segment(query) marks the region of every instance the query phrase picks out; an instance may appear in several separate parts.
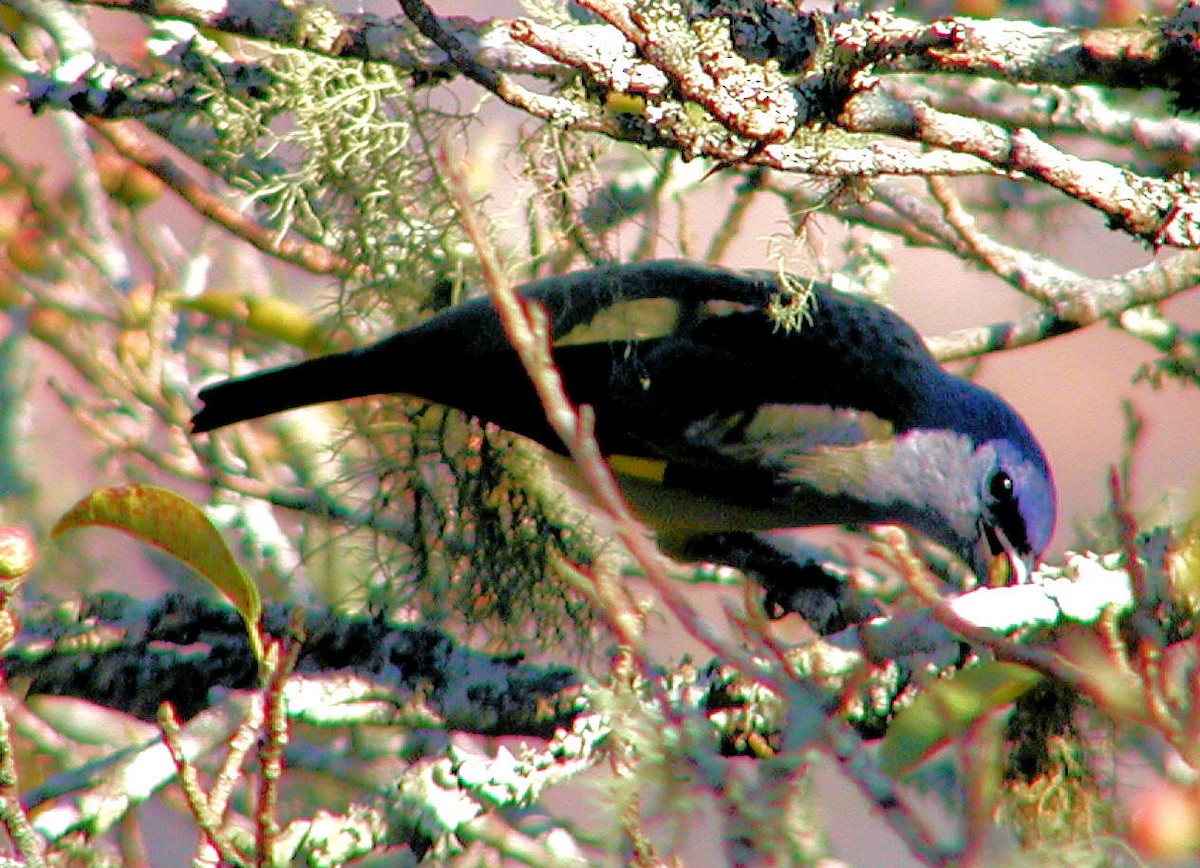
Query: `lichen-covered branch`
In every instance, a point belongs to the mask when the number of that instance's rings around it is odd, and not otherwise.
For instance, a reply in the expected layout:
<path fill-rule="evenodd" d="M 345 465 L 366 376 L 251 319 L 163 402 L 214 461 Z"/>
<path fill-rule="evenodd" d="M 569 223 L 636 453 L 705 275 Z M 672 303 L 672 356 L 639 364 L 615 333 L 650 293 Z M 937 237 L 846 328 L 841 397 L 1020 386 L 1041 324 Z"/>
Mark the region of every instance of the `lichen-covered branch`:
<path fill-rule="evenodd" d="M 202 3 L 99 0 L 95 2 L 332 56 L 388 62 L 425 82 L 463 73 L 511 105 L 554 124 L 729 164 L 745 164 L 838 178 L 869 178 L 881 175 L 1019 173 L 1107 214 L 1112 226 L 1156 245 L 1190 249 L 1200 245 L 1200 201 L 1186 178 L 1162 179 L 1070 154 L 1017 121 L 1017 111 L 982 111 L 978 117 L 885 97 L 891 74 L 920 72 L 928 78 L 950 73 L 1061 89 L 1086 84 L 1114 88 L 1156 88 L 1171 95 L 1197 66 L 1191 40 L 1198 15 L 1189 3 L 1173 18 L 1120 32 L 1042 26 L 1024 22 L 952 18 L 927 23 L 878 12 L 856 17 L 845 12 L 788 12 L 768 3 L 737 10 L 718 2 L 690 7 L 665 3 L 649 7 L 612 0 L 588 4 L 607 24 L 543 22 L 531 18 L 477 22 L 440 16 L 422 0 L 401 3 L 409 19 L 433 47 L 413 37 L 405 21 L 287 9 L 263 0 L 260 11 L 213 9 Z M 88 99 L 59 83 L 38 87 L 37 103 L 100 113 L 129 111 L 138 100 L 98 98 L 105 91 L 135 94 L 137 77 L 122 73 L 104 80 L 92 73 Z M 189 86 L 165 83 L 142 111 L 184 105 Z M 1148 127 L 1121 133 L 1143 146 L 1163 135 Z M 929 147 L 918 154 L 890 144 L 886 137 L 909 139 Z M 600 98 L 563 87 L 580 75 Z M 517 76 L 540 78 L 552 83 L 550 91 L 525 86 Z M 1006 105 L 1034 104 L 1034 98 L 1010 92 Z M 843 130 L 818 129 L 832 121 Z M 882 140 L 852 134 L 882 134 Z"/>
<path fill-rule="evenodd" d="M 571 698 L 559 706 L 557 697 L 579 684 L 571 669 L 531 666 L 516 658 L 491 657 L 468 651 L 437 631 L 415 628 L 404 630 L 381 620 L 311 613 L 306 617 L 303 647 L 295 668 L 294 713 L 310 720 L 413 721 L 492 734 L 518 733 L 547 735 L 571 718 Z M 248 689 L 256 685 L 257 669 L 235 612 L 171 594 L 155 605 L 110 599 L 82 609 L 78 625 L 68 628 L 59 623 L 28 621 L 25 633 L 7 652 L 5 666 L 11 678 L 26 680 L 28 692 L 88 697 L 146 720 L 155 720 L 160 703 L 170 702 L 185 720 L 210 705 L 212 689 Z M 288 611 L 275 607 L 266 621 L 269 633 L 286 631 Z M 187 652 L 197 642 L 208 648 L 203 656 Z M 322 686 L 305 681 L 317 673 L 325 678 Z"/>

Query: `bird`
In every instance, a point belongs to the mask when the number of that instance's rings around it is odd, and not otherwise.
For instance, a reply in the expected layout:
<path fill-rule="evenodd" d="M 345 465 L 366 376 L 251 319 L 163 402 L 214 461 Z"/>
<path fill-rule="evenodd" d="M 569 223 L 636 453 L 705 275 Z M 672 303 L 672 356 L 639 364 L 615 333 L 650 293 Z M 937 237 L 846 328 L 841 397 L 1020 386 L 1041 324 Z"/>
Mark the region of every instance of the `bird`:
<path fill-rule="evenodd" d="M 713 535 L 830 525 L 902 524 L 949 548 L 982 580 L 1026 581 L 1051 538 L 1056 514 L 1055 486 L 1045 453 L 1020 415 L 998 395 L 939 366 L 913 327 L 886 306 L 815 280 L 808 283 L 809 312 L 799 327 L 782 328 L 771 312 L 781 293 L 781 274 L 771 270 L 737 270 L 680 259 L 608 265 L 540 279 L 516 288 L 521 300 L 544 309 L 552 356 L 566 395 L 575 405 L 592 407 L 595 438 L 635 513 L 668 553 L 685 553 L 692 541 Z M 197 434 L 298 407 L 371 395 L 402 394 L 441 404 L 534 441 L 561 463 L 568 449 L 555 432 L 491 301 L 484 296 L 449 308 L 374 344 L 216 383 L 201 389 L 192 428 Z"/>

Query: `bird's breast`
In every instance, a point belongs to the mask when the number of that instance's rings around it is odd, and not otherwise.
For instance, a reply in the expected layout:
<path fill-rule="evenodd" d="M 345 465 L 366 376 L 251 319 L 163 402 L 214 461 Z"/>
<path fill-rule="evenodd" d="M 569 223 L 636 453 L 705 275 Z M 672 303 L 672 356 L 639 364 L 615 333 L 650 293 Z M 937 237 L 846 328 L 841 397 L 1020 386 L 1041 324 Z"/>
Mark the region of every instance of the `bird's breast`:
<path fill-rule="evenodd" d="M 646 533 L 654 538 L 660 550 L 674 557 L 682 557 L 687 539 L 707 534 L 736 531 L 761 531 L 790 526 L 794 523 L 786 511 L 773 504 L 756 505 L 729 501 L 728 496 L 716 497 L 662 481 L 664 475 L 654 465 L 660 463 L 644 459 L 609 456 L 621 491 Z M 601 517 L 600 525 L 607 524 L 602 517 L 605 513 L 596 500 L 589 485 L 572 459 L 549 453 L 547 463 L 555 481 L 576 507 Z M 612 528 L 601 527 L 606 533 Z"/>

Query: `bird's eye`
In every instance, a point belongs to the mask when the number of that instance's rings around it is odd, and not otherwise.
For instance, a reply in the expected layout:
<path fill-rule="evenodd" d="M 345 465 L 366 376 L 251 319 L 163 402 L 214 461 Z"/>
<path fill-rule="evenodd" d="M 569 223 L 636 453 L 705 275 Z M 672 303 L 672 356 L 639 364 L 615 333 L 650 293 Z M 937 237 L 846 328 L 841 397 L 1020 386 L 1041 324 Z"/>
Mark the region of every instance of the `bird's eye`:
<path fill-rule="evenodd" d="M 1007 472 L 1000 470 L 993 474 L 989 482 L 989 492 L 992 498 L 999 503 L 1004 503 L 1014 500 L 1014 484 L 1012 479 Z"/>
<path fill-rule="evenodd" d="M 989 533 L 994 555 L 1003 547 L 999 544 L 1000 534 L 1016 552 L 1026 552 L 1030 548 L 1024 517 L 1021 511 L 1013 479 L 1005 470 L 996 470 L 988 480 L 988 491 L 991 501 L 988 510 L 990 516 Z"/>

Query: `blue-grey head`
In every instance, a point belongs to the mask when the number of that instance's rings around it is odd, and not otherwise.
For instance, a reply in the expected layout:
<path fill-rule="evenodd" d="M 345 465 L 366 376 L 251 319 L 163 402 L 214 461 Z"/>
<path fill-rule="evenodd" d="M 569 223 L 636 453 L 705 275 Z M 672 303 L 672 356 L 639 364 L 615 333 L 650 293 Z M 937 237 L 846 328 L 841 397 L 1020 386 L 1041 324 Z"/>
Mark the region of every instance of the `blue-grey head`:
<path fill-rule="evenodd" d="M 793 436 L 804 427 L 798 418 L 812 415 L 815 408 L 792 405 L 763 408 L 741 435 L 761 456 L 766 441 L 774 441 L 769 454 L 801 523 L 836 522 L 899 522 L 916 529 L 953 551 L 983 579 L 993 574 L 994 560 L 1003 557 L 1009 581 L 1024 581 L 1049 542 L 1057 514 L 1053 480 L 1045 455 L 1019 415 L 994 393 L 955 376 L 931 368 L 925 387 L 912 394 L 901 419 L 883 419 L 861 410 L 820 408 L 823 421 L 804 423 L 827 442 Z M 769 433 L 791 428 L 790 444 Z"/>

